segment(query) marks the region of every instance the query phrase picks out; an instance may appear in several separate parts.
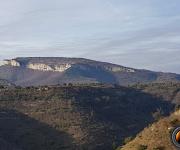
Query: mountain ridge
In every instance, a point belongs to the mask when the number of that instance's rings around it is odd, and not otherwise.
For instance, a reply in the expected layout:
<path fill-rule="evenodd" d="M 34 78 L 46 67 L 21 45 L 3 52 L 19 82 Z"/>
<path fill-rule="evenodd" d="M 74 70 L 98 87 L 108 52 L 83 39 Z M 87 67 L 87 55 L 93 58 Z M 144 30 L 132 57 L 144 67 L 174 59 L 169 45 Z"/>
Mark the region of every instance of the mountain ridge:
<path fill-rule="evenodd" d="M 9 65 L 17 67 L 25 66 L 28 67 L 28 64 L 33 64 L 37 63 L 38 64 L 42 64 L 49 65 L 49 67 L 53 65 L 57 65 L 67 64 L 71 65 L 78 64 L 88 64 L 86 63 L 93 65 L 91 64 L 96 64 L 97 66 L 101 66 L 105 65 L 108 67 L 104 69 L 111 69 L 110 67 L 117 67 L 116 70 L 112 68 L 112 72 L 113 71 L 126 71 L 133 72 L 136 70 L 134 69 L 129 67 L 125 67 L 120 65 L 115 64 L 106 62 L 102 62 L 88 59 L 82 58 L 77 58 L 59 57 L 18 57 L 14 59 L 4 60 L 4 64 L 2 61 L 2 66 L 5 65 Z M 53 71 L 51 70 L 46 70 L 49 71 Z M 31 67 L 30 69 L 32 69 Z"/>
<path fill-rule="evenodd" d="M 18 58 L 8 60 L 4 60 L 4 61 L 0 63 L 0 78 L 5 79 L 11 82 L 22 86 L 47 85 L 67 83 L 107 83 L 125 85 L 140 83 L 158 82 L 171 81 L 180 82 L 180 74 L 170 73 L 157 72 L 141 69 L 136 69 L 115 64 L 106 62 L 102 62 L 83 58 L 78 58 L 56 57 L 16 57 Z"/>

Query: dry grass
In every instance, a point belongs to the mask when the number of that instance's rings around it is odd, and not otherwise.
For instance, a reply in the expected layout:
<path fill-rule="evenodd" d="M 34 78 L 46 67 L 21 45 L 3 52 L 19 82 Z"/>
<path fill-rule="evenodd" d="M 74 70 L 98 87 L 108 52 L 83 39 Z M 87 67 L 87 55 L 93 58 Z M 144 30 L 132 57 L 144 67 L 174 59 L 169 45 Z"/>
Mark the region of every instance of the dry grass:
<path fill-rule="evenodd" d="M 139 133 L 135 139 L 127 144 L 120 149 L 123 150 L 138 150 L 138 146 L 140 145 L 144 145 L 148 147 L 146 148 L 149 150 L 176 150 L 176 149 L 173 145 L 170 138 L 171 134 L 172 131 L 175 126 L 180 125 L 180 111 L 177 111 L 170 116 L 162 119 L 156 123 L 153 124 L 146 128 L 140 133 Z"/>

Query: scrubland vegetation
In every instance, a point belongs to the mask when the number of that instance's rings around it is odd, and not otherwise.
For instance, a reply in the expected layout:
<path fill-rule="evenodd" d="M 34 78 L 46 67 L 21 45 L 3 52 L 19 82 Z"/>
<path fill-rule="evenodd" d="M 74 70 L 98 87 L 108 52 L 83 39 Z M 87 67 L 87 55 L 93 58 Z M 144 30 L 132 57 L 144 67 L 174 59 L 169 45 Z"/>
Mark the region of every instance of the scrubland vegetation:
<path fill-rule="evenodd" d="M 43 150 L 73 149 L 84 150 L 111 150 L 116 149 L 119 145 L 130 144 L 140 131 L 144 130 L 154 122 L 157 122 L 172 112 L 179 107 L 179 95 L 180 84 L 176 83 L 176 84 L 169 83 L 166 85 L 158 83 L 154 84 L 144 85 L 136 85 L 129 87 L 123 87 L 116 85 L 92 84 L 74 85 L 70 84 L 66 85 L 31 87 L 21 88 L 23 87 L 13 87 L 1 86 L 0 91 L 0 132 L 0 139 L 4 144 L 0 147 L 12 147 L 18 149 L 23 149 L 30 150 L 34 149 Z M 138 149 L 148 149 L 149 145 L 145 141 L 135 143 L 134 147 Z M 171 124 L 176 124 L 180 121 L 176 118 L 170 121 Z M 156 149 L 162 148 L 163 145 L 157 143 Z"/>

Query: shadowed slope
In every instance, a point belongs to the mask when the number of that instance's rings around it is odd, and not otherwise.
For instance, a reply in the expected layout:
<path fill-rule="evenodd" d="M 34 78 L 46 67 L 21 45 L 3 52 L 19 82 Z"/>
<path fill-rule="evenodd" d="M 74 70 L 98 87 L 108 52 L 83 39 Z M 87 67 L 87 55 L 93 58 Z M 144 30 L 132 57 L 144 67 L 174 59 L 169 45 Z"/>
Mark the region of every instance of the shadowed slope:
<path fill-rule="evenodd" d="M 40 122 L 14 110 L 1 109 L 0 112 L 0 148 L 4 150 L 54 150 L 61 149 L 68 150 L 72 149 L 72 150 L 76 149 L 75 145 L 73 145 L 73 140 L 67 133 L 56 130 L 51 127 L 50 126 Z"/>

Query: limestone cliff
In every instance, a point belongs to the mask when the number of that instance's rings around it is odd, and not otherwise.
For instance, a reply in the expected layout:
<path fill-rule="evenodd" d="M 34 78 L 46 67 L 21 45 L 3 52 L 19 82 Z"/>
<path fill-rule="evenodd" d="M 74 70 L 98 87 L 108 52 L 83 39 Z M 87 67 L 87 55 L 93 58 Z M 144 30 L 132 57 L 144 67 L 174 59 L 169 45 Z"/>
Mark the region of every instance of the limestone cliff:
<path fill-rule="evenodd" d="M 48 71 L 53 71 L 53 68 L 45 64 L 29 64 L 28 63 L 27 68 L 35 70 Z"/>
<path fill-rule="evenodd" d="M 71 65 L 69 64 L 63 64 L 50 66 L 46 64 L 34 63 L 36 64 L 29 64 L 28 63 L 27 68 L 35 70 L 47 71 L 62 72 L 63 72 L 71 67 Z"/>
<path fill-rule="evenodd" d="M 14 60 L 9 60 L 11 61 L 8 61 L 11 66 L 20 67 L 20 63 L 18 61 Z"/>
<path fill-rule="evenodd" d="M 21 66 L 25 67 L 29 69 L 44 71 L 62 72 L 63 72 L 71 67 L 71 64 L 60 64 L 54 65 L 56 64 L 51 65 L 53 64 L 49 65 L 44 63 L 30 63 L 20 64 L 22 63 L 14 59 L 11 60 L 8 60 L 0 61 L 0 66 L 9 65 L 15 67 L 21 67 Z"/>
<path fill-rule="evenodd" d="M 8 65 L 8 61 L 0 61 L 0 66 Z"/>
<path fill-rule="evenodd" d="M 41 60 L 37 60 L 33 62 L 34 61 L 25 61 L 17 59 L 13 59 L 9 60 L 5 60 L 0 62 L 0 66 L 7 65 L 9 65 L 15 67 L 20 67 L 22 66 L 27 68 L 30 69 L 44 71 L 62 72 L 63 72 L 72 67 L 72 65 L 77 64 L 81 64 L 82 62 L 81 63 L 77 62 L 68 62 L 67 60 L 63 62 L 64 61 L 58 62 L 54 62 L 50 60 L 48 62 L 44 62 Z M 98 66 L 104 68 L 102 69 L 107 70 L 111 72 L 135 72 L 135 70 L 133 69 L 120 66 L 116 65 L 108 64 L 98 63 L 96 64 L 92 64 L 93 66 L 98 67 Z M 93 62 L 89 62 L 90 65 Z"/>
<path fill-rule="evenodd" d="M 71 64 L 62 64 L 60 65 L 55 65 L 54 67 L 54 71 L 57 71 L 62 72 L 70 68 L 71 66 Z"/>
<path fill-rule="evenodd" d="M 20 67 L 20 63 L 17 61 L 13 59 L 11 60 L 5 60 L 0 62 L 0 66 L 6 65 L 10 65 L 16 67 Z"/>

